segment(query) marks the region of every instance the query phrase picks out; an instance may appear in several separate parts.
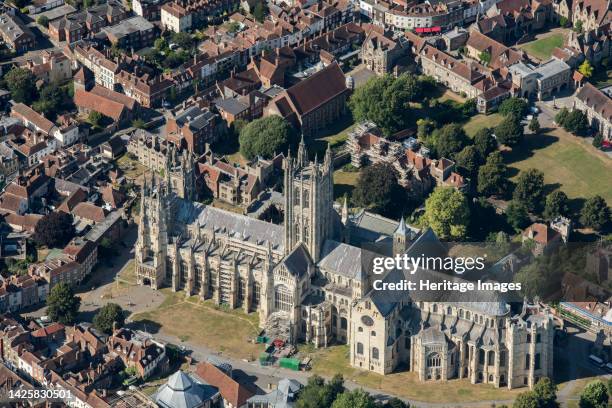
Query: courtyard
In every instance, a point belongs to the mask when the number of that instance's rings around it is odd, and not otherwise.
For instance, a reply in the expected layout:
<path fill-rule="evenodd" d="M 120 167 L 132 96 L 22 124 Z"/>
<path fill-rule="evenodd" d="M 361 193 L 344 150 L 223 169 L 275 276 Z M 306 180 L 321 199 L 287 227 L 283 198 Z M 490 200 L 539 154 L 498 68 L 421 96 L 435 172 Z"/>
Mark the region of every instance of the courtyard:
<path fill-rule="evenodd" d="M 549 60 L 555 47 L 556 48 L 563 46 L 566 37 L 569 29 L 561 28 L 556 28 L 543 33 L 537 34 L 535 40 L 520 45 L 517 47 L 525 51 L 531 56 L 543 62 Z"/>

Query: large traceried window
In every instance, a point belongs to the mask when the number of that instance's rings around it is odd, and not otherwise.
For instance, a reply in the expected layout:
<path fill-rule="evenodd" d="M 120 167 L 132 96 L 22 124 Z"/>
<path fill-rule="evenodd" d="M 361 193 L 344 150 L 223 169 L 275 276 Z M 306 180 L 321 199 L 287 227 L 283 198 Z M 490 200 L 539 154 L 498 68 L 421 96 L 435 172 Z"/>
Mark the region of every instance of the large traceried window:
<path fill-rule="evenodd" d="M 428 368 L 433 367 L 440 367 L 441 365 L 441 358 L 439 353 L 432 353 L 427 356 L 427 366 Z"/>
<path fill-rule="evenodd" d="M 281 284 L 275 287 L 274 297 L 274 301 L 275 309 L 288 312 L 292 310 L 293 304 L 293 297 L 290 291 L 286 286 Z"/>

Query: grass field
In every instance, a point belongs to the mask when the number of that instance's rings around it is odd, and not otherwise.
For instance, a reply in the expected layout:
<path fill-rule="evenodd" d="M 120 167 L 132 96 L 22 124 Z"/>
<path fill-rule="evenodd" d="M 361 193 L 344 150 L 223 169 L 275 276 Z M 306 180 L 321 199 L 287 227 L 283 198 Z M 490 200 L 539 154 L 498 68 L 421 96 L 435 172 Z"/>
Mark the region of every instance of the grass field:
<path fill-rule="evenodd" d="M 551 56 L 553 49 L 557 47 L 561 47 L 564 42 L 564 36 L 561 32 L 557 32 L 546 37 L 542 38 L 520 45 L 520 48 L 526 51 L 530 55 L 543 61 L 548 60 Z"/>
<path fill-rule="evenodd" d="M 612 183 L 610 183 L 610 174 L 612 174 L 612 160 L 593 154 L 588 146 L 584 146 L 581 139 L 566 134 L 562 134 L 563 130 L 555 129 L 552 132 L 535 136 L 527 134 L 521 147 L 505 154 L 506 161 L 513 173 L 511 178 L 516 179 L 519 170 L 525 170 L 529 168 L 535 168 L 544 172 L 546 184 L 564 191 L 570 199 L 585 198 L 598 194 L 605 198 L 609 204 L 612 204 Z"/>
<path fill-rule="evenodd" d="M 311 355 L 313 359 L 313 372 L 325 376 L 332 376 L 337 373 L 341 373 L 345 379 L 352 380 L 363 386 L 403 397 L 426 402 L 442 403 L 451 401 L 455 403 L 489 400 L 513 400 L 522 390 L 508 390 L 483 384 L 473 385 L 467 380 L 454 380 L 443 382 L 420 382 L 416 374 L 412 372 L 401 372 L 383 376 L 369 372 L 360 371 L 349 366 L 349 351 L 348 346 L 334 346 L 314 351 Z"/>
<path fill-rule="evenodd" d="M 491 128 L 497 126 L 503 119 L 502 115 L 498 113 L 494 113 L 488 115 L 480 114 L 473 116 L 463 127 L 465 131 L 468 136 L 473 137 L 481 129 L 487 127 Z"/>
<path fill-rule="evenodd" d="M 359 178 L 359 171 L 352 172 L 348 172 L 340 169 L 334 172 L 334 198 L 337 199 L 342 197 L 345 195 L 351 196 L 353 190 L 356 185 Z"/>
<path fill-rule="evenodd" d="M 186 299 L 183 292 L 172 293 L 168 288 L 161 290 L 167 297 L 158 308 L 152 311 L 137 314 L 131 319 L 135 322 L 146 323 L 149 330 L 154 326 L 158 326 L 159 330 L 167 334 L 178 337 L 182 341 L 188 341 L 223 353 L 235 358 L 246 359 L 250 360 L 256 358 L 262 350 L 262 346 L 249 341 L 259 333 L 258 324 L 258 317 L 256 313 L 245 314 L 239 309 L 227 311 L 214 306 L 211 301 L 203 301 L 194 296 Z"/>

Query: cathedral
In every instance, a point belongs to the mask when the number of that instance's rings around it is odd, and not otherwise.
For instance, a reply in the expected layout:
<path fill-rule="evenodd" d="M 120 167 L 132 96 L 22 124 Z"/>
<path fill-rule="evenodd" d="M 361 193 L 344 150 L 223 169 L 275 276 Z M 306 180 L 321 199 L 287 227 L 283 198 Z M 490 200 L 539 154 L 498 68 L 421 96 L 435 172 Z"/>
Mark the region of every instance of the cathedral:
<path fill-rule="evenodd" d="M 349 344 L 351 366 L 383 374 L 403 369 L 416 372 L 423 382 L 467 377 L 473 383 L 487 383 L 510 388 L 533 385 L 539 377 L 552 375 L 553 326 L 551 314 L 542 307 L 525 303 L 521 311 L 513 312 L 506 301 L 489 293 L 482 299 L 462 303 L 442 296 L 434 301 L 419 301 L 399 292 L 394 297 L 372 288 L 371 262 L 374 256 L 421 252 L 424 244 L 444 247 L 431 230 L 421 231 L 406 224 L 403 219 L 398 222 L 366 211 L 350 214 L 346 200 L 341 208 L 334 209 L 332 152 L 328 149 L 322 161 L 309 160 L 303 140 L 295 157 L 289 152 L 283 163 L 284 177 L 284 225 L 277 225 L 192 201 L 192 185 L 177 176 L 181 171 L 189 171 L 189 158 L 173 157 L 177 170 L 166 167 L 165 177 L 147 180 L 142 189 L 141 216 L 136 247 L 136 271 L 138 283 L 157 289 L 164 286 L 206 299 L 211 299 L 217 304 L 259 314 L 260 325 L 269 338 L 282 338 L 290 342 L 309 342 L 320 348 L 333 343 Z M 387 281 L 401 280 L 405 271 L 393 270 L 383 277 Z M 428 276 L 440 273 L 433 271 L 419 271 Z"/>

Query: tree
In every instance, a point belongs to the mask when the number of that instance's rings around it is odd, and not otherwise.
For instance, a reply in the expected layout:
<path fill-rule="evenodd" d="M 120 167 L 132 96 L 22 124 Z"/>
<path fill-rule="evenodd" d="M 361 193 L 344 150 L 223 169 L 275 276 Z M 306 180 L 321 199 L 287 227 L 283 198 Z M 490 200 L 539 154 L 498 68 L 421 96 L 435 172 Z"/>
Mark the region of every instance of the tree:
<path fill-rule="evenodd" d="M 583 24 L 581 20 L 577 20 L 574 26 L 574 31 L 577 33 L 581 33 L 583 30 Z"/>
<path fill-rule="evenodd" d="M 488 65 L 491 61 L 491 55 L 490 53 L 486 51 L 482 51 L 479 55 L 479 59 L 483 64 Z"/>
<path fill-rule="evenodd" d="M 112 334 L 114 328 L 120 328 L 124 325 L 125 319 L 124 313 L 122 309 L 118 304 L 112 303 L 106 303 L 96 314 L 93 319 L 94 327 L 100 331 L 108 334 Z"/>
<path fill-rule="evenodd" d="M 48 27 L 49 21 L 48 17 L 44 15 L 39 15 L 36 20 L 37 24 L 46 28 Z"/>
<path fill-rule="evenodd" d="M 256 20 L 261 23 L 263 23 L 265 18 L 266 12 L 265 8 L 264 3 L 263 1 L 258 1 L 254 8 L 253 15 Z"/>
<path fill-rule="evenodd" d="M 339 395 L 337 399 L 332 403 L 332 408 L 377 408 L 377 405 L 373 397 L 368 393 L 362 389 L 356 389 L 351 391 L 346 391 Z"/>
<path fill-rule="evenodd" d="M 489 154 L 497 150 L 497 142 L 493 136 L 493 131 L 489 128 L 481 128 L 474 136 L 473 142 L 475 147 L 479 153 L 482 160 L 486 160 Z"/>
<path fill-rule="evenodd" d="M 47 298 L 47 313 L 51 320 L 66 325 L 70 325 L 74 323 L 77 316 L 81 301 L 79 297 L 75 296 L 74 292 L 71 286 L 65 283 L 59 283 L 52 288 Z"/>
<path fill-rule="evenodd" d="M 544 215 L 547 219 L 551 220 L 558 216 L 567 216 L 569 212 L 568 199 L 567 195 L 563 191 L 559 190 L 556 190 L 547 195 L 545 204 Z"/>
<path fill-rule="evenodd" d="M 362 86 L 356 89 L 350 99 L 348 104 L 355 121 L 359 122 L 369 120 L 377 124 L 385 134 L 389 135 L 406 128 L 412 119 L 411 115 L 410 102 L 420 100 L 423 95 L 423 84 L 414 75 L 406 73 L 396 78 L 389 75 L 371 78 Z"/>
<path fill-rule="evenodd" d="M 557 393 L 557 386 L 547 377 L 543 377 L 535 384 L 532 391 L 537 398 L 539 402 L 539 408 L 557 408 L 558 404 L 556 400 L 557 398 L 556 391 Z"/>
<path fill-rule="evenodd" d="M 528 210 L 534 212 L 540 210 L 544 197 L 544 174 L 539 170 L 531 168 L 520 173 L 516 185 L 513 195 L 513 198 L 525 205 Z"/>
<path fill-rule="evenodd" d="M 575 109 L 567 114 L 563 121 L 563 127 L 568 131 L 573 133 L 577 135 L 584 135 L 587 131 L 589 127 L 588 120 L 586 116 L 581 110 Z"/>
<path fill-rule="evenodd" d="M 538 399 L 536 395 L 531 391 L 527 391 L 529 392 L 524 392 L 518 395 L 516 399 L 513 404 L 513 408 L 540 408 Z"/>
<path fill-rule="evenodd" d="M 398 179 L 397 172 L 391 164 L 387 163 L 380 163 L 366 167 L 360 174 L 356 186 L 352 193 L 352 198 L 354 203 L 359 206 L 370 209 L 387 216 L 394 216 L 401 212 L 401 204 L 406 200 L 405 189 L 398 184 Z"/>
<path fill-rule="evenodd" d="M 159 51 L 163 51 L 167 49 L 168 47 L 168 45 L 166 41 L 163 37 L 159 37 L 161 38 L 157 38 L 154 42 L 154 45 L 155 49 Z"/>
<path fill-rule="evenodd" d="M 538 134 L 540 131 L 541 127 L 539 122 L 536 116 L 535 116 L 530 120 L 529 125 L 529 130 L 535 134 Z"/>
<path fill-rule="evenodd" d="M 475 146 L 466 146 L 464 149 L 455 155 L 455 161 L 460 173 L 464 176 L 475 180 L 477 176 L 479 168 L 482 162 L 481 157 L 478 151 Z"/>
<path fill-rule="evenodd" d="M 30 105 L 31 103 L 36 97 L 37 92 L 35 82 L 36 84 L 36 79 L 30 70 L 20 68 L 14 68 L 6 74 L 4 80 L 11 94 L 12 99 L 18 102 Z"/>
<path fill-rule="evenodd" d="M 460 152 L 463 148 L 469 144 L 469 140 L 460 124 L 448 124 L 434 131 L 432 135 L 435 145 L 435 150 L 439 157 L 453 158 L 456 153 Z"/>
<path fill-rule="evenodd" d="M 38 222 L 35 227 L 34 240 L 37 244 L 46 246 L 49 248 L 61 248 L 65 246 L 75 234 L 75 230 L 73 224 L 73 219 L 71 215 L 63 212 L 59 212 L 55 211 L 43 216 Z"/>
<path fill-rule="evenodd" d="M 588 59 L 585 59 L 583 63 L 580 65 L 578 70 L 585 78 L 589 78 L 593 75 L 594 71 L 594 69 L 590 63 Z"/>
<path fill-rule="evenodd" d="M 102 114 L 94 110 L 93 110 L 89 113 L 87 121 L 94 127 L 99 127 L 103 116 Z"/>
<path fill-rule="evenodd" d="M 597 380 L 588 384 L 584 389 L 580 395 L 579 406 L 581 408 L 607 408 L 609 399 L 608 391 L 606 386 L 601 380 Z"/>
<path fill-rule="evenodd" d="M 517 118 L 521 118 L 527 113 L 528 104 L 526 100 L 521 98 L 516 97 L 512 97 L 505 100 L 500 104 L 499 109 L 499 113 L 505 116 L 513 116 Z"/>
<path fill-rule="evenodd" d="M 581 211 L 581 215 L 580 220 L 583 225 L 600 231 L 610 220 L 610 209 L 603 197 L 596 195 L 596 196 L 589 198 L 585 203 Z"/>
<path fill-rule="evenodd" d="M 423 221 L 427 225 L 442 239 L 462 239 L 466 237 L 469 220 L 469 207 L 466 197 L 459 191 L 451 187 L 436 187 L 425 203 L 425 211 Z"/>
<path fill-rule="evenodd" d="M 486 196 L 495 195 L 503 195 L 507 189 L 507 177 L 506 179 L 507 168 L 502 159 L 501 153 L 496 151 L 492 153 L 488 156 L 484 165 L 479 168 L 477 188 L 478 192 Z"/>
<path fill-rule="evenodd" d="M 410 404 L 399 399 L 394 397 L 387 401 L 384 406 L 386 408 L 410 408 Z"/>
<path fill-rule="evenodd" d="M 193 39 L 189 33 L 181 32 L 176 32 L 178 33 L 173 33 L 172 38 L 172 42 L 179 46 L 180 48 L 187 49 L 191 47 L 193 43 Z"/>
<path fill-rule="evenodd" d="M 524 133 L 523 126 L 521 123 L 519 118 L 513 115 L 508 115 L 495 129 L 495 134 L 499 143 L 509 146 L 513 146 L 519 143 L 523 139 Z"/>
<path fill-rule="evenodd" d="M 506 210 L 506 215 L 508 223 L 511 226 L 517 231 L 521 231 L 529 224 L 530 220 L 527 208 L 524 204 L 516 200 L 511 200 Z"/>
<path fill-rule="evenodd" d="M 240 150 L 243 156 L 250 160 L 258 156 L 266 158 L 272 158 L 275 153 L 285 152 L 290 144 L 292 135 L 289 123 L 284 118 L 274 115 L 273 116 L 265 117 L 254 120 L 242 128 L 239 138 Z"/>
<path fill-rule="evenodd" d="M 417 125 L 417 137 L 421 140 L 425 141 L 433 131 L 435 128 L 435 122 L 429 119 L 425 118 L 426 119 L 418 119 L 416 123 Z"/>
<path fill-rule="evenodd" d="M 555 116 L 555 123 L 560 126 L 564 126 L 566 120 L 569 114 L 569 110 L 563 106 Z"/>
<path fill-rule="evenodd" d="M 43 87 L 40 92 L 40 96 L 38 100 L 32 104 L 32 108 L 43 115 L 54 117 L 59 113 L 63 105 L 70 99 L 67 94 L 66 90 L 56 84 L 52 83 Z"/>
<path fill-rule="evenodd" d="M 569 23 L 567 17 L 561 16 L 559 19 L 559 23 L 560 27 L 567 27 Z"/>
<path fill-rule="evenodd" d="M 310 377 L 306 386 L 302 389 L 296 402 L 296 408 L 330 408 L 338 395 L 344 392 L 343 378 L 341 374 L 337 374 L 326 384 L 323 378 L 317 375 Z"/>
<path fill-rule="evenodd" d="M 601 149 L 603 145 L 603 138 L 602 134 L 598 132 L 594 136 L 592 144 L 595 147 L 599 149 Z"/>

